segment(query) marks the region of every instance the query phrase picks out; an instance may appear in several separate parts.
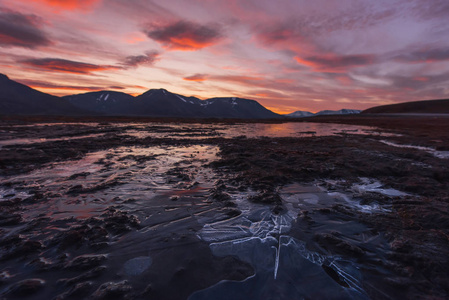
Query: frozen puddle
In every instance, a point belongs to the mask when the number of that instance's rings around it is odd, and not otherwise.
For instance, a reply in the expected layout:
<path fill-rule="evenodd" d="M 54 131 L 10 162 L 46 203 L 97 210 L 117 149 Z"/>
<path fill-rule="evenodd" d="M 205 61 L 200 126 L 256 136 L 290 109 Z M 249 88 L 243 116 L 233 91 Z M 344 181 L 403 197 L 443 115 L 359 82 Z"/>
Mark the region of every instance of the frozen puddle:
<path fill-rule="evenodd" d="M 360 184 L 354 184 L 351 189 L 355 192 L 357 193 L 361 193 L 372 192 L 381 194 L 386 196 L 397 197 L 408 196 L 409 194 L 390 188 L 384 188 L 382 183 L 379 182 L 368 178 L 360 178 L 360 179 L 362 183 Z"/>
<path fill-rule="evenodd" d="M 407 196 L 408 194 L 402 192 L 394 189 L 384 189 L 382 184 L 376 181 L 365 178 L 361 178 L 362 184 L 354 184 L 349 191 L 330 191 L 323 187 L 319 186 L 306 186 L 299 184 L 292 184 L 284 187 L 281 191 L 282 198 L 285 202 L 286 207 L 289 209 L 289 213 L 295 212 L 299 209 L 314 209 L 327 208 L 336 205 L 343 205 L 364 213 L 377 213 L 390 211 L 390 207 L 387 205 L 381 205 L 375 202 L 368 204 L 361 204 L 359 200 L 355 196 L 369 192 L 373 192 L 392 197 L 401 196 Z M 326 184 L 334 185 L 339 183 L 338 182 L 326 181 Z"/>
<path fill-rule="evenodd" d="M 290 184 L 280 189 L 279 193 L 286 209 L 279 215 L 272 213 L 270 207 L 249 202 L 246 198 L 251 192 L 231 195 L 242 213 L 238 216 L 227 220 L 210 223 L 205 223 L 198 235 L 203 240 L 209 243 L 213 254 L 221 257 L 231 255 L 236 256 L 241 260 L 251 264 L 255 270 L 255 275 L 241 282 L 224 281 L 204 290 L 195 293 L 188 299 L 192 300 L 205 299 L 356 299 L 370 299 L 364 289 L 364 277 L 360 270 L 364 268 L 353 257 L 349 259 L 322 248 L 316 244 L 314 237 L 332 235 L 336 233 L 343 243 L 347 243 L 366 250 L 364 257 L 382 257 L 382 253 L 389 245 L 380 235 L 370 233 L 370 229 L 353 218 L 349 218 L 327 210 L 337 206 L 343 206 L 350 210 L 371 214 L 389 212 L 389 206 L 373 203 L 362 205 L 357 199 L 357 195 L 369 192 L 395 197 L 408 195 L 399 191 L 391 189 L 383 189 L 380 183 L 363 177 L 360 184 L 353 185 L 348 191 L 329 191 L 317 185 Z M 306 212 L 313 222 L 304 228 L 300 226 L 298 215 Z"/>
<path fill-rule="evenodd" d="M 242 282 L 224 281 L 204 290 L 195 293 L 188 299 L 294 299 L 311 298 L 368 299 L 360 283 L 361 278 L 357 267 L 354 263 L 332 255 L 325 255 L 308 249 L 306 243 L 290 235 L 292 227 L 301 208 L 298 201 L 294 201 L 291 193 L 295 187 L 287 187 L 287 192 L 281 191 L 281 195 L 286 202 L 287 211 L 278 215 L 272 213 L 269 207 L 248 202 L 243 196 L 237 195 L 233 197 L 242 214 L 234 218 L 205 225 L 199 233 L 199 237 L 209 243 L 213 254 L 217 256 L 225 256 L 232 255 L 252 265 L 256 274 Z M 317 205 L 321 200 L 312 196 L 313 192 L 324 193 L 315 187 L 307 187 L 302 199 L 307 206 L 311 202 Z"/>
<path fill-rule="evenodd" d="M 14 185 L 20 185 L 23 190 L 19 193 L 13 189 L 0 187 L 0 199 L 12 197 L 26 198 L 29 190 L 37 189 L 44 190 L 48 193 L 47 201 L 37 202 L 34 209 L 24 212 L 24 217 L 31 220 L 44 212 L 56 219 L 71 217 L 85 219 L 103 213 L 108 205 L 119 204 L 129 199 L 134 199 L 125 206 L 134 209 L 150 209 L 151 204 L 148 200 L 157 196 L 167 198 L 171 196 L 183 197 L 200 193 L 205 193 L 213 181 L 208 177 L 212 176 L 210 169 L 202 166 L 215 159 L 218 148 L 214 146 L 197 146 L 163 147 L 122 147 L 89 153 L 80 160 L 53 163 L 29 173 L 19 175 L 9 178 L 0 178 L 0 185 L 4 181 Z"/>
<path fill-rule="evenodd" d="M 428 147 L 420 146 L 408 145 L 404 145 L 391 142 L 384 140 L 380 140 L 380 142 L 390 146 L 402 148 L 407 148 L 419 150 L 427 152 L 433 155 L 438 158 L 447 159 L 449 159 L 449 151 L 438 151 L 432 148 Z"/>

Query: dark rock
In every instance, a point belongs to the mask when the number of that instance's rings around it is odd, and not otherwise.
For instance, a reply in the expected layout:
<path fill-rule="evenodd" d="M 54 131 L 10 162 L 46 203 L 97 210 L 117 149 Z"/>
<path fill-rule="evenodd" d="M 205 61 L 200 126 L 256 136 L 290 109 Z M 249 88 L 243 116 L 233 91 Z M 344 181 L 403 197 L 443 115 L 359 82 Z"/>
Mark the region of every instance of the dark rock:
<path fill-rule="evenodd" d="M 25 296 L 29 296 L 35 293 L 44 287 L 45 283 L 45 281 L 41 279 L 35 278 L 31 278 L 33 279 L 28 279 L 20 281 L 14 284 L 8 289 L 6 293 L 10 295 L 18 296 L 22 297 Z"/>
<path fill-rule="evenodd" d="M 113 282 L 108 282 L 101 285 L 92 295 L 92 299 L 98 300 L 107 299 L 124 299 L 127 293 L 129 293 L 132 289 L 132 288 L 125 279 L 124 281 L 118 282 L 117 283 Z"/>
<path fill-rule="evenodd" d="M 78 173 L 74 174 L 69 177 L 68 176 L 68 180 L 72 180 L 76 179 L 80 177 L 86 177 L 92 173 L 89 172 L 81 172 L 83 173 Z"/>
<path fill-rule="evenodd" d="M 278 193 L 271 191 L 264 191 L 256 195 L 248 196 L 248 200 L 255 203 L 270 204 L 274 204 L 281 205 L 282 203 L 282 199 Z"/>
<path fill-rule="evenodd" d="M 106 266 L 98 266 L 78 276 L 71 278 L 67 279 L 62 279 L 58 280 L 58 283 L 71 284 L 79 283 L 80 282 L 91 279 L 97 278 L 107 269 Z"/>
<path fill-rule="evenodd" d="M 326 234 L 323 233 L 319 234 L 315 234 L 314 238 L 319 244 L 325 248 L 333 250 L 339 254 L 359 257 L 364 255 L 365 251 L 358 247 L 338 237 L 334 234 Z"/>
<path fill-rule="evenodd" d="M 67 194 L 78 194 L 83 192 L 84 191 L 84 187 L 81 185 L 80 184 L 70 187 L 68 191 L 67 190 Z"/>
<path fill-rule="evenodd" d="M 349 286 L 347 282 L 339 275 L 337 271 L 336 271 L 331 267 L 326 265 L 322 265 L 322 267 L 327 274 L 335 281 L 339 284 L 344 287 L 349 288 Z"/>
<path fill-rule="evenodd" d="M 131 230 L 131 228 L 139 228 L 140 223 L 137 217 L 129 214 L 125 212 L 118 211 L 112 207 L 107 213 L 101 215 L 101 217 L 104 217 L 105 227 L 106 230 L 114 234 L 120 234 Z"/>
<path fill-rule="evenodd" d="M 90 282 L 83 282 L 77 284 L 71 288 L 67 291 L 55 297 L 54 300 L 76 299 L 85 299 L 92 287 L 92 283 Z"/>
<path fill-rule="evenodd" d="M 37 269 L 42 271 L 45 270 L 49 270 L 53 267 L 53 263 L 50 261 L 42 257 L 40 257 L 31 261 L 28 265 L 29 265 Z"/>
<path fill-rule="evenodd" d="M 9 281 L 13 276 L 7 271 L 3 271 L 1 272 L 0 273 L 0 285 L 1 285 Z"/>
<path fill-rule="evenodd" d="M 66 267 L 67 269 L 80 270 L 84 270 L 91 269 L 100 265 L 103 261 L 107 259 L 107 255 L 103 254 L 93 255 L 95 254 L 85 254 L 87 255 L 83 255 L 76 257 L 67 264 Z"/>
<path fill-rule="evenodd" d="M 232 217 L 230 218 L 238 216 L 242 213 L 241 212 L 240 210 L 231 208 L 226 208 L 228 209 L 224 210 L 225 214 L 230 217 Z"/>
<path fill-rule="evenodd" d="M 280 213 L 284 211 L 284 207 L 281 205 L 277 204 L 271 209 L 273 210 L 271 210 L 273 214 L 279 215 Z"/>
<path fill-rule="evenodd" d="M 16 225 L 20 223 L 21 223 L 22 219 L 21 215 L 17 214 L 13 214 L 7 213 L 2 212 L 1 214 L 0 212 L 0 226 L 5 226 Z"/>
<path fill-rule="evenodd" d="M 20 257 L 26 257 L 33 254 L 37 252 L 43 248 L 42 243 L 38 241 L 34 241 L 28 240 L 24 242 L 19 242 L 14 245 L 1 259 L 10 259 Z"/>

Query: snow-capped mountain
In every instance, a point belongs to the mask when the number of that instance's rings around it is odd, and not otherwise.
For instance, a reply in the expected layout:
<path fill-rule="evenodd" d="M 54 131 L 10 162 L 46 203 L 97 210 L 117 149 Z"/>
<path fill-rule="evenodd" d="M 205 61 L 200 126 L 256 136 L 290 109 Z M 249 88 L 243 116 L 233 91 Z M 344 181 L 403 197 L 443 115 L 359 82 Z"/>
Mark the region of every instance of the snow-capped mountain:
<path fill-rule="evenodd" d="M 200 104 L 204 113 L 209 117 L 218 118 L 252 118 L 256 119 L 269 118 L 276 118 L 281 116 L 267 109 L 260 104 L 256 101 L 247 99 L 232 97 L 227 97 L 225 98 L 213 98 L 201 101 Z"/>
<path fill-rule="evenodd" d="M 134 110 L 133 107 L 134 97 L 125 93 L 110 91 L 101 91 L 97 92 L 91 92 L 83 94 L 74 95 L 62 97 L 67 100 L 72 104 L 82 109 L 97 113 L 104 115 L 132 115 Z"/>
<path fill-rule="evenodd" d="M 195 97 L 188 97 L 178 94 L 172 93 L 164 89 L 152 89 L 136 97 L 122 93 L 106 91 L 96 92 L 67 96 L 65 98 L 78 107 L 97 113 L 104 115 L 148 116 L 161 117 L 188 117 L 211 118 L 275 118 L 280 116 L 272 112 L 261 105 L 257 101 L 233 97 L 225 98 L 213 98 L 205 100 L 201 100 Z"/>
<path fill-rule="evenodd" d="M 314 115 L 341 115 L 354 114 L 358 114 L 362 111 L 360 110 L 346 109 L 343 109 L 339 110 L 324 110 L 317 113 Z"/>
<path fill-rule="evenodd" d="M 194 97 L 186 97 L 178 94 L 172 93 L 164 89 L 151 89 L 135 98 L 134 115 L 146 116 L 175 117 L 204 117 L 201 113 L 201 108 L 199 104 L 201 100 Z"/>
<path fill-rule="evenodd" d="M 353 114 L 357 114 L 361 112 L 360 110 L 344 109 L 340 109 L 342 110 L 325 110 L 315 113 L 315 114 L 310 112 L 304 111 L 298 111 L 288 114 L 284 116 L 298 118 L 315 116 L 322 115 L 342 115 Z"/>
<path fill-rule="evenodd" d="M 315 114 L 307 111 L 295 111 L 295 112 L 288 114 L 284 115 L 288 117 L 290 117 L 299 118 L 312 116 Z"/>

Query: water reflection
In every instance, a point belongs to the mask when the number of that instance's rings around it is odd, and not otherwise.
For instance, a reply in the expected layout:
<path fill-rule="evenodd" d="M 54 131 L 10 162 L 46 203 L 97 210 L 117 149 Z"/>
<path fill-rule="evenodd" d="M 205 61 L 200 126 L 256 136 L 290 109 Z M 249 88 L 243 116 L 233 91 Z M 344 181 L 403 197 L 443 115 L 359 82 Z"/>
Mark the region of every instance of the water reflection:
<path fill-rule="evenodd" d="M 180 139 L 187 138 L 200 139 L 217 137 L 230 138 L 243 137 L 250 138 L 273 137 L 295 137 L 324 136 L 353 134 L 387 136 L 392 136 L 396 134 L 383 132 L 374 127 L 355 125 L 336 124 L 324 123 L 310 123 L 302 122 L 300 123 L 289 123 L 269 124 L 261 123 L 223 124 L 180 124 L 176 125 L 160 124 L 153 124 L 150 126 L 134 126 L 123 133 L 123 135 L 129 135 L 140 138 L 145 138 L 149 137 L 156 138 L 175 138 Z"/>

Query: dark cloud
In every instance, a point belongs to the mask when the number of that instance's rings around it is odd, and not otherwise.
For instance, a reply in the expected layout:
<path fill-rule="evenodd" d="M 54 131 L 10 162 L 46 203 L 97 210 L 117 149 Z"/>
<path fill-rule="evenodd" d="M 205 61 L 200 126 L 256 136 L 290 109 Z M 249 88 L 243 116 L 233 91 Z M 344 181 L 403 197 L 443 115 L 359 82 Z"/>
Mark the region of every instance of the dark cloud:
<path fill-rule="evenodd" d="M 21 61 L 22 63 L 32 67 L 50 71 L 66 73 L 81 74 L 90 74 L 91 72 L 109 70 L 120 69 L 115 66 L 103 65 L 99 65 L 86 63 L 55 58 L 40 58 L 38 59 L 30 59 Z"/>
<path fill-rule="evenodd" d="M 423 50 L 406 53 L 395 57 L 394 59 L 399 62 L 410 63 L 434 62 L 440 61 L 444 61 L 449 60 L 449 47 L 447 48 L 435 49 L 427 50 Z"/>
<path fill-rule="evenodd" d="M 159 52 L 155 51 L 150 51 L 152 52 L 148 52 L 144 54 L 146 55 L 129 56 L 125 59 L 124 63 L 123 63 L 125 67 L 136 67 L 143 64 L 150 65 L 154 64 L 155 62 L 159 60 L 159 56 L 160 56 Z"/>
<path fill-rule="evenodd" d="M 418 91 L 419 90 L 423 90 L 427 88 L 432 88 L 438 85 L 447 85 L 449 81 L 449 73 L 442 73 L 444 74 L 434 75 L 404 76 L 392 75 L 387 77 L 392 83 L 392 87 L 396 88 L 400 88 Z"/>
<path fill-rule="evenodd" d="M 184 21 L 179 21 L 166 25 L 157 25 L 153 24 L 148 26 L 144 31 L 148 37 L 162 44 L 164 48 L 171 50 L 192 51 L 199 50 L 206 47 L 211 46 L 219 42 L 224 37 L 219 26 L 214 24 L 205 25 Z"/>
<path fill-rule="evenodd" d="M 125 87 L 119 86 L 109 86 L 110 89 L 121 90 L 127 89 Z"/>
<path fill-rule="evenodd" d="M 417 0 L 413 1 L 409 1 L 412 3 L 412 13 L 421 18 L 425 20 L 434 20 L 437 18 L 443 18 L 443 20 L 447 20 L 449 13 L 449 2 L 446 0 L 434 0 L 430 1 Z"/>
<path fill-rule="evenodd" d="M 183 78 L 183 80 L 189 81 L 202 82 L 206 80 L 207 80 L 208 75 L 204 74 L 193 74 L 195 75 L 188 76 Z"/>
<path fill-rule="evenodd" d="M 46 46 L 51 44 L 51 42 L 44 31 L 41 28 L 42 22 L 36 15 L 27 15 L 16 12 L 1 10 L 0 8 L 0 46 L 7 47 L 13 47 L 13 46 L 29 48 L 35 48 L 41 46 Z"/>
<path fill-rule="evenodd" d="M 308 66 L 319 72 L 342 72 L 346 71 L 350 68 L 360 66 L 368 65 L 373 63 L 376 57 L 372 55 L 321 55 L 319 56 L 309 56 L 304 58 L 296 57 L 297 62 L 304 65 Z"/>

